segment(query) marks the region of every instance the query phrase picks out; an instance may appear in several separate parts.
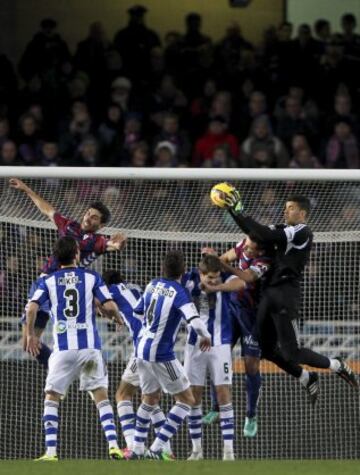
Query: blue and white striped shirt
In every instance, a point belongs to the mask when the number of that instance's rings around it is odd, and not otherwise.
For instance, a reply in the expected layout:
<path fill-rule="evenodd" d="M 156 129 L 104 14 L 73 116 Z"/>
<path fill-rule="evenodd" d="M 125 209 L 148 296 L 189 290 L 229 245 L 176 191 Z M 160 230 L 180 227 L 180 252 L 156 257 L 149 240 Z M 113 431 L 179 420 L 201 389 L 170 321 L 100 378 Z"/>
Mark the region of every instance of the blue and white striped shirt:
<path fill-rule="evenodd" d="M 231 344 L 232 328 L 230 320 L 230 308 L 231 292 L 219 292 L 207 293 L 202 290 L 200 277 L 198 269 L 194 268 L 185 274 L 182 279 L 182 285 L 190 292 L 192 299 L 196 306 L 199 312 L 201 320 L 205 323 L 207 329 L 211 335 L 211 340 L 212 346 L 216 346 L 224 344 Z M 198 342 L 198 336 L 192 327 L 189 332 L 187 342 L 193 346 Z M 226 282 L 237 277 L 230 274 L 221 273 L 221 281 Z"/>
<path fill-rule="evenodd" d="M 146 288 L 144 293 L 137 306 L 135 312 L 144 316 L 143 328 L 141 338 L 139 338 L 136 347 L 136 356 L 141 359 L 153 362 L 157 362 L 170 361 L 175 359 L 174 346 L 181 322 L 183 318 L 188 322 L 194 317 L 198 317 L 199 315 L 186 289 L 176 281 L 163 278 L 159 278 L 150 282 Z"/>
<path fill-rule="evenodd" d="M 93 271 L 81 268 L 64 268 L 39 280 L 38 287 L 31 300 L 41 305 L 49 299 L 51 316 L 53 323 L 54 351 L 89 349 L 101 349 L 101 343 L 98 331 L 96 326 L 95 297 L 102 303 L 112 299 L 110 292 L 99 274 Z"/>
<path fill-rule="evenodd" d="M 142 295 L 142 291 L 140 287 L 131 283 L 122 282 L 118 284 L 113 284 L 109 286 L 109 290 L 120 311 L 122 314 L 125 323 L 135 344 L 142 327 L 142 317 L 134 313 L 134 310 L 138 302 Z"/>

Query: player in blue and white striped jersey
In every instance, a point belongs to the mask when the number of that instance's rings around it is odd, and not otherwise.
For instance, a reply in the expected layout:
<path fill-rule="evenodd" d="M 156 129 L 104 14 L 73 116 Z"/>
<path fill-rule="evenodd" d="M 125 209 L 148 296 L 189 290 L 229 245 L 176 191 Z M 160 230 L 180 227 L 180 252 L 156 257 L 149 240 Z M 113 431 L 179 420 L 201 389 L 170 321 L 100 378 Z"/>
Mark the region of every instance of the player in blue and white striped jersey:
<path fill-rule="evenodd" d="M 221 273 L 221 262 L 217 256 L 205 254 L 202 258 L 197 269 L 193 269 L 185 275 L 182 280 L 183 285 L 190 291 L 193 300 L 199 311 L 200 317 L 211 335 L 212 348 L 208 353 L 202 353 L 199 347 L 197 335 L 190 329 L 185 350 L 185 358 L 184 365 L 186 373 L 190 381 L 195 400 L 195 404 L 191 410 L 189 421 L 189 429 L 192 442 L 192 452 L 188 460 L 199 460 L 203 458 L 202 443 L 202 430 L 201 425 L 202 413 L 201 402 L 207 374 L 209 371 L 211 381 L 215 387 L 220 413 L 220 423 L 224 445 L 223 460 L 234 460 L 233 442 L 234 438 L 234 413 L 231 400 L 232 366 L 231 346 L 232 338 L 232 325 L 230 311 L 231 291 L 238 291 L 244 287 L 244 281 L 231 274 Z M 226 291 L 212 291 L 211 286 L 221 284 L 226 285 Z"/>
<path fill-rule="evenodd" d="M 144 316 L 142 333 L 136 345 L 136 353 L 141 387 L 143 395 L 143 401 L 137 412 L 133 458 L 141 458 L 144 453 L 144 444 L 148 433 L 151 415 L 159 402 L 159 390 L 163 389 L 174 396 L 176 402 L 168 414 L 165 422 L 158 433 L 149 451 L 149 458 L 165 459 L 164 447 L 167 442 L 177 431 L 181 423 L 189 413 L 194 401 L 190 387 L 189 381 L 182 366 L 175 356 L 174 347 L 179 328 L 183 319 L 193 328 L 200 338 L 199 344 L 202 351 L 208 351 L 211 345 L 210 336 L 195 307 L 191 300 L 190 295 L 180 283 L 185 267 L 183 255 L 178 251 L 170 251 L 166 255 L 163 262 L 163 277 L 151 281 L 148 285 L 134 312 Z"/>
<path fill-rule="evenodd" d="M 123 434 L 126 441 L 127 448 L 123 450 L 125 457 L 129 456 L 133 448 L 133 444 L 135 431 L 135 415 L 132 401 L 140 385 L 139 373 L 137 369 L 137 365 L 134 351 L 130 357 L 125 370 L 121 378 L 120 384 L 116 392 L 117 411 Z M 143 318 L 133 312 L 142 294 L 142 289 L 136 284 L 126 282 L 119 271 L 115 270 L 109 270 L 103 273 L 103 279 L 108 286 L 109 290 L 121 313 L 134 343 L 134 349 L 139 334 L 142 328 Z M 151 414 L 151 421 L 156 433 L 159 431 L 166 419 L 165 415 L 158 405 Z M 167 453 L 172 453 L 169 442 L 165 449 Z"/>
<path fill-rule="evenodd" d="M 95 298 L 101 303 L 109 317 L 121 326 L 122 322 L 118 309 L 100 275 L 95 272 L 77 267 L 80 257 L 79 245 L 73 237 L 63 237 L 56 242 L 54 252 L 60 264 L 60 269 L 49 276 L 42 278 L 26 310 L 28 332 L 27 339 L 27 351 L 34 356 L 38 354 L 41 344 L 35 330 L 35 323 L 38 309 L 48 300 L 50 304 L 50 310 L 53 327 L 54 348 L 49 360 L 49 369 L 45 385 L 44 420 L 46 452 L 38 461 L 57 461 L 57 437 L 59 421 L 58 412 L 61 396 L 65 395 L 68 388 L 75 379 L 80 378 L 80 390 L 90 391 L 99 411 L 100 420 L 109 446 L 109 456 L 113 459 L 122 459 L 123 455 L 118 446 L 113 411 L 108 398 L 108 376 L 105 363 L 101 353 L 101 343 L 95 320 Z"/>

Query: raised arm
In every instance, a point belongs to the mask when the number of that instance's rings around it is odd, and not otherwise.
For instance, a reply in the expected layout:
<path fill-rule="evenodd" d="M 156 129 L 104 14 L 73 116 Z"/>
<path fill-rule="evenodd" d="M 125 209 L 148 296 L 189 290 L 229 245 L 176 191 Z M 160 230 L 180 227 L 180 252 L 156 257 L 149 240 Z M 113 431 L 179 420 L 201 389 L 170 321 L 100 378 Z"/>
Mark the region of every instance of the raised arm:
<path fill-rule="evenodd" d="M 50 220 L 54 222 L 54 215 L 56 211 L 54 207 L 36 193 L 21 180 L 16 178 L 11 178 L 9 181 L 10 187 L 21 191 L 28 195 L 29 197 L 34 203 L 41 213 L 47 216 Z"/>
<path fill-rule="evenodd" d="M 255 272 L 250 269 L 242 270 L 238 268 L 234 267 L 228 264 L 237 260 L 236 250 L 233 248 L 221 255 L 220 258 L 224 272 L 230 273 L 236 276 L 245 282 L 252 282 L 257 281 L 258 277 Z"/>

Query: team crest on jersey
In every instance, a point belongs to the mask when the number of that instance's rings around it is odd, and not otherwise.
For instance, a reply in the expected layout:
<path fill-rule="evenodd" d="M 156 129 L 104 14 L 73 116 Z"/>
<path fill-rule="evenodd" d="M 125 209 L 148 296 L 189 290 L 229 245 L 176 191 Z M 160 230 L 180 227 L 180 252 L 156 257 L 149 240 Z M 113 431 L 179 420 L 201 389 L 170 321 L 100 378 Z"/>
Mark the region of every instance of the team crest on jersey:
<path fill-rule="evenodd" d="M 62 321 L 58 321 L 56 324 L 56 333 L 60 334 L 65 333 L 67 329 L 67 325 L 66 322 Z"/>

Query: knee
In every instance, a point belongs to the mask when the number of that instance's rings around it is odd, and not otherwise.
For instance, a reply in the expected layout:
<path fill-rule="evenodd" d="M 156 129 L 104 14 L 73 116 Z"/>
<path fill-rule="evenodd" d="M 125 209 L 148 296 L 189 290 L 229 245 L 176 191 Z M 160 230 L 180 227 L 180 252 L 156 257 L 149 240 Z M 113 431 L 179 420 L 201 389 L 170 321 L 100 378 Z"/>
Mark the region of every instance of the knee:
<path fill-rule="evenodd" d="M 157 392 L 151 394 L 143 395 L 142 402 L 146 404 L 151 406 L 155 406 L 159 404 L 159 397 Z"/>
<path fill-rule="evenodd" d="M 250 375 L 254 375 L 258 373 L 259 372 L 260 364 L 260 359 L 255 357 L 245 357 L 245 368 L 246 374 Z"/>
<path fill-rule="evenodd" d="M 193 395 L 192 391 L 190 389 L 186 391 L 175 396 L 176 401 L 190 406 L 192 407 L 196 405 L 196 400 Z"/>
<path fill-rule="evenodd" d="M 297 364 L 299 363 L 299 349 L 295 347 L 292 345 L 284 345 L 280 347 L 280 353 L 283 358 L 288 362 L 291 362 Z"/>

